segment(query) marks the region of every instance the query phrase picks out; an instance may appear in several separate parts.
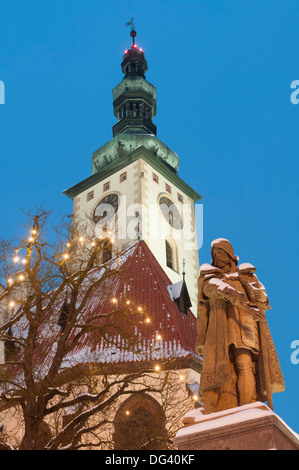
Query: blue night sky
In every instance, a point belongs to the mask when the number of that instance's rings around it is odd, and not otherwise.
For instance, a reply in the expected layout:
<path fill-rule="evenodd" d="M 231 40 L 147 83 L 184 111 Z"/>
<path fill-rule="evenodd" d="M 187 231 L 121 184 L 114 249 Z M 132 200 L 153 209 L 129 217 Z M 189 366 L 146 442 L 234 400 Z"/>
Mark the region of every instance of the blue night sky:
<path fill-rule="evenodd" d="M 123 25 L 133 17 L 137 31 L 137 45 L 143 48 L 149 67 L 146 78 L 157 87 L 157 115 L 154 120 L 158 128 L 157 136 L 180 156 L 179 176 L 203 196 L 204 218 L 204 242 L 199 254 L 201 263 L 210 262 L 210 242 L 217 237 L 229 238 L 242 262 L 250 262 L 258 268 L 257 274 L 267 290 L 272 308 L 268 313 L 268 319 L 285 378 L 286 392 L 274 396 L 274 409 L 287 424 L 299 433 L 298 380 L 299 366 L 291 363 L 291 343 L 299 338 L 297 295 L 298 291 L 298 188 L 299 106 L 291 103 L 291 82 L 298 79 L 299 7 L 298 0 L 283 2 L 276 0 L 191 0 L 187 2 L 158 0 L 132 2 L 116 0 L 54 0 L 50 2 L 12 0 L 1 3 L 0 32 L 0 80 L 5 83 L 6 103 L 0 106 L 0 139 L 1 237 L 10 237 L 23 231 L 24 216 L 20 208 L 29 209 L 43 204 L 53 209 L 52 222 L 59 222 L 61 215 L 72 213 L 72 203 L 61 192 L 91 175 L 91 153 L 112 138 L 112 127 L 116 122 L 112 108 L 112 88 L 122 79 L 121 64 L 123 51 L 131 45 L 130 30 Z"/>

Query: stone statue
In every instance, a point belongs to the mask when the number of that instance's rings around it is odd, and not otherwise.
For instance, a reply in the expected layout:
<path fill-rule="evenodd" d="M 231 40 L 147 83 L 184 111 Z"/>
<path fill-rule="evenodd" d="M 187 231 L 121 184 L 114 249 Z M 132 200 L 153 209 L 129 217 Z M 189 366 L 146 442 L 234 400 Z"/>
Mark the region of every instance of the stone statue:
<path fill-rule="evenodd" d="M 203 366 L 200 387 L 204 397 L 204 413 L 211 413 L 259 401 L 267 402 L 273 410 L 272 393 L 284 391 L 284 382 L 277 354 L 270 333 L 265 314 L 266 310 L 270 309 L 269 302 L 264 286 L 259 282 L 255 273 L 256 269 L 250 263 L 245 263 L 238 266 L 238 259 L 229 241 L 225 239 L 216 239 L 212 244 L 212 265 L 206 264 L 201 266 L 198 284 L 199 297 L 197 325 L 197 351 L 203 355 Z"/>

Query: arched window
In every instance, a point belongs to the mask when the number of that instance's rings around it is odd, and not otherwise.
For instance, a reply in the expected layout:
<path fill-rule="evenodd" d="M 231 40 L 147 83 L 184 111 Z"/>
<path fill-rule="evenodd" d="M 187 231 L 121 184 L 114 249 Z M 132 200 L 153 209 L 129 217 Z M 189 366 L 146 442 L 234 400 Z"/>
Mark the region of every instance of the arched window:
<path fill-rule="evenodd" d="M 170 239 L 165 240 L 166 258 L 166 265 L 173 270 L 177 272 L 179 271 L 178 266 L 178 261 L 177 246 L 174 240 L 169 238 Z"/>
<path fill-rule="evenodd" d="M 168 240 L 165 241 L 166 247 L 166 262 L 167 266 L 173 269 L 173 254 L 171 246 Z"/>
<path fill-rule="evenodd" d="M 139 395 L 131 395 L 120 407 L 116 414 L 114 421 L 114 446 L 116 450 L 161 450 L 166 449 L 166 445 L 167 435 L 165 426 L 166 422 L 164 411 L 158 402 L 149 395 L 143 393 Z"/>

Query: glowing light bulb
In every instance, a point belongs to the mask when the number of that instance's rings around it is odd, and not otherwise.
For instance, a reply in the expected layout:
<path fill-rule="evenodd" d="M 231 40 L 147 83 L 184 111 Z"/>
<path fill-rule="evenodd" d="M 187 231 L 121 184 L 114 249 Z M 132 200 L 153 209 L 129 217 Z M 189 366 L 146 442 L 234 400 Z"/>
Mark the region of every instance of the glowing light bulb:
<path fill-rule="evenodd" d="M 15 302 L 11 301 L 9 304 L 9 307 L 13 308 L 15 306 Z"/>
<path fill-rule="evenodd" d="M 31 243 L 34 242 L 34 238 L 32 237 L 31 237 L 27 240 Z"/>
<path fill-rule="evenodd" d="M 160 366 L 158 365 L 156 365 L 155 368 L 156 371 L 160 371 Z"/>
<path fill-rule="evenodd" d="M 128 50 L 125 50 L 125 54 L 129 53 L 128 52 Z"/>
<path fill-rule="evenodd" d="M 161 340 L 162 338 L 160 334 L 157 335 L 157 340 Z"/>
<path fill-rule="evenodd" d="M 24 274 L 23 276 L 22 274 L 18 276 L 18 278 L 21 282 L 22 281 L 25 279 Z"/>
<path fill-rule="evenodd" d="M 128 305 L 130 305 L 130 300 L 127 300 L 126 303 Z"/>
<path fill-rule="evenodd" d="M 84 237 L 80 237 L 79 240 L 80 243 L 83 243 L 84 241 Z"/>
<path fill-rule="evenodd" d="M 63 256 L 64 259 L 69 259 L 69 254 L 65 253 Z"/>
<path fill-rule="evenodd" d="M 141 48 L 138 50 L 141 52 L 143 52 L 143 49 Z"/>
<path fill-rule="evenodd" d="M 198 400 L 198 396 L 197 395 L 193 395 L 193 400 L 196 401 Z"/>
<path fill-rule="evenodd" d="M 27 260 L 26 259 L 22 259 L 22 261 L 21 261 L 23 265 L 27 264 Z"/>
<path fill-rule="evenodd" d="M 131 413 L 127 410 L 126 413 L 127 416 Z"/>
<path fill-rule="evenodd" d="M 17 256 L 13 258 L 13 261 L 16 263 L 20 261 L 20 258 Z"/>
<path fill-rule="evenodd" d="M 34 236 L 35 235 L 37 234 L 37 230 L 36 229 L 32 229 L 31 232 Z"/>
<path fill-rule="evenodd" d="M 142 311 L 142 307 L 138 307 L 138 311 Z"/>
<path fill-rule="evenodd" d="M 180 380 L 183 381 L 184 381 L 184 376 L 181 374 L 179 377 Z"/>
<path fill-rule="evenodd" d="M 148 323 L 152 322 L 151 321 L 150 318 L 146 318 L 145 322 Z"/>
<path fill-rule="evenodd" d="M 115 298 L 113 298 L 112 301 L 112 303 L 115 303 L 113 304 L 117 303 L 117 299 Z"/>
<path fill-rule="evenodd" d="M 7 283 L 10 284 L 14 283 L 13 282 L 13 280 L 14 279 L 11 278 L 7 279 Z"/>

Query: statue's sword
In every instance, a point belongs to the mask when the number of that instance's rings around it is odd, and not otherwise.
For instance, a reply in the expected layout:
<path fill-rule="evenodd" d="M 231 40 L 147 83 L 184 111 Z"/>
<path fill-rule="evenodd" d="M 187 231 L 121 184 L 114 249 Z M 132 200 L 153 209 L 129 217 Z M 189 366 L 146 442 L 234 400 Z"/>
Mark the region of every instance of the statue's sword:
<path fill-rule="evenodd" d="M 271 380 L 269 365 L 269 359 L 267 347 L 265 339 L 266 333 L 266 329 L 265 325 L 267 320 L 266 321 L 265 310 L 272 308 L 268 306 L 264 308 L 260 306 L 254 308 L 251 306 L 249 310 L 254 319 L 259 323 L 260 329 L 261 352 L 264 370 L 266 391 L 268 405 L 273 411 L 273 402 Z"/>
<path fill-rule="evenodd" d="M 260 330 L 261 345 L 261 349 L 264 369 L 265 379 L 267 402 L 271 410 L 273 410 L 273 401 L 272 392 L 271 379 L 269 365 L 269 359 L 268 352 L 265 339 L 265 321 L 266 323 L 265 311 L 263 317 L 259 322 Z"/>

